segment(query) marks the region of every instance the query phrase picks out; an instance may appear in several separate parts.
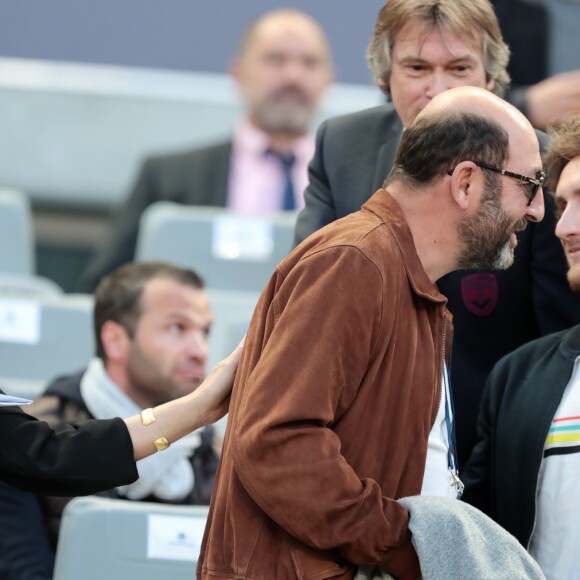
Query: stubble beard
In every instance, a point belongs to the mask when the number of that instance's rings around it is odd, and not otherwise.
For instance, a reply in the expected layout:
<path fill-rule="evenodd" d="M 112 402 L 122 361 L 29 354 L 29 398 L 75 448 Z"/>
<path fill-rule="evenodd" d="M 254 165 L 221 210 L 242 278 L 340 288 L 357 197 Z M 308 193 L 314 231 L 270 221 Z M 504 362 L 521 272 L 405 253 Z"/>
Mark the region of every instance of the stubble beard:
<path fill-rule="evenodd" d="M 264 99 L 260 104 L 255 107 L 254 114 L 257 125 L 268 133 L 278 133 L 299 136 L 308 132 L 313 113 L 314 107 L 307 95 L 302 91 L 294 87 L 285 87 Z M 289 94 L 292 98 L 285 97 Z"/>
<path fill-rule="evenodd" d="M 198 387 L 200 382 L 195 381 L 190 384 L 182 384 L 165 375 L 152 360 L 143 353 L 139 347 L 134 344 L 126 366 L 126 372 L 133 389 L 140 392 L 150 400 L 152 405 L 160 405 L 192 392 Z"/>
<path fill-rule="evenodd" d="M 523 219 L 514 224 L 513 220 L 502 207 L 501 200 L 501 185 L 491 188 L 481 201 L 481 206 L 473 216 L 464 219 L 459 228 L 459 235 L 463 242 L 463 249 L 458 258 L 458 269 L 481 269 L 504 270 L 508 268 L 513 264 L 515 257 L 514 251 L 517 244 L 513 244 L 510 239 L 510 235 L 513 230 L 526 228 L 527 220 Z"/>

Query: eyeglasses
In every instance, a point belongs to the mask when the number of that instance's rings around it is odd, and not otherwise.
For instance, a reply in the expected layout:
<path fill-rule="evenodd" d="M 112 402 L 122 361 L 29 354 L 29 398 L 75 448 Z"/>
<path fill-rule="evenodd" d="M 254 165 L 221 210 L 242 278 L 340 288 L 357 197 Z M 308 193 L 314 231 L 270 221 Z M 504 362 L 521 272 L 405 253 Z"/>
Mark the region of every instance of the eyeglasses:
<path fill-rule="evenodd" d="M 546 180 L 547 176 L 544 171 L 539 171 L 535 178 L 530 177 L 512 172 L 502 168 L 498 168 L 476 161 L 473 162 L 480 167 L 518 180 L 529 184 L 532 186 L 529 193 L 526 193 L 527 205 L 530 206 L 537 192 Z M 447 174 L 452 175 L 453 171 L 451 171 Z"/>

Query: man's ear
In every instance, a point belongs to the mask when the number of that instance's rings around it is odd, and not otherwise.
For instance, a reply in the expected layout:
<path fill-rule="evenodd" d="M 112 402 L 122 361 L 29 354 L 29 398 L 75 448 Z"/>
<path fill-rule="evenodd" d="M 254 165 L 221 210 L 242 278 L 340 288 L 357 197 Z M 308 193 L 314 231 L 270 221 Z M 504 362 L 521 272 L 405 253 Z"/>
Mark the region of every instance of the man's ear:
<path fill-rule="evenodd" d="M 390 82 L 389 82 L 384 79 L 381 78 L 376 81 L 379 88 L 387 97 L 389 101 L 391 101 L 390 84 Z"/>
<path fill-rule="evenodd" d="M 228 70 L 229 73 L 238 87 L 240 86 L 241 82 L 242 69 L 242 65 L 240 57 L 236 56 L 230 63 Z"/>
<path fill-rule="evenodd" d="M 124 361 L 127 359 L 131 344 L 131 340 L 125 328 L 120 324 L 114 321 L 106 321 L 101 328 L 101 340 L 106 354 L 107 360 L 116 361 Z"/>
<path fill-rule="evenodd" d="M 456 166 L 451 176 L 451 194 L 455 203 L 464 211 L 468 210 L 470 203 L 473 204 L 475 200 L 475 179 L 476 175 L 475 171 L 478 167 L 471 161 L 463 161 Z"/>

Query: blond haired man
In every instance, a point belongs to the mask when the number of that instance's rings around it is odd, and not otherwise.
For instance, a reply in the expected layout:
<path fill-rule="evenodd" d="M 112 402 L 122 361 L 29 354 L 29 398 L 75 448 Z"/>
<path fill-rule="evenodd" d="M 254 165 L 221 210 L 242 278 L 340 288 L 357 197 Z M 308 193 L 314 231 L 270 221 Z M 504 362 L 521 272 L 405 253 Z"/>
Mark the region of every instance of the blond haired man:
<path fill-rule="evenodd" d="M 332 119 L 322 124 L 318 132 L 316 151 L 309 168 L 309 184 L 305 193 L 306 206 L 299 216 L 296 228 L 296 241 L 300 242 L 313 232 L 333 221 L 357 210 L 382 184 L 393 164 L 395 152 L 403 130 L 436 95 L 454 87 L 468 85 L 488 89 L 501 97 L 510 82 L 506 69 L 509 56 L 492 6 L 488 0 L 389 0 L 380 11 L 368 51 L 368 60 L 378 85 L 393 100 L 391 104 Z M 546 219 L 518 234 L 518 246 L 514 266 L 505 272 L 485 271 L 457 271 L 441 279 L 437 285 L 449 301 L 449 308 L 454 316 L 455 333 L 451 379 L 456 394 L 457 434 L 460 468 L 465 464 L 476 439 L 475 426 L 480 397 L 488 374 L 496 361 L 525 342 L 580 322 L 580 298 L 571 291 L 566 282 L 566 264 L 562 249 L 554 235 L 554 202 L 546 195 Z M 541 145 L 546 143 L 545 135 L 539 134 Z"/>

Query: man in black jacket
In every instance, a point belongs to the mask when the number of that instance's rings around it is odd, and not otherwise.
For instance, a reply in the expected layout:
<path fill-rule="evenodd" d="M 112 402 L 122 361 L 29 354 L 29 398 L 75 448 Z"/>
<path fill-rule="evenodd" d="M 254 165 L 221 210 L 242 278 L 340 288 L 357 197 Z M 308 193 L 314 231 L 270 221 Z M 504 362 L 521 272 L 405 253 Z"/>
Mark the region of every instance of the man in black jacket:
<path fill-rule="evenodd" d="M 76 424 L 91 419 L 134 416 L 144 409 L 157 406 L 194 391 L 204 380 L 208 353 L 207 337 L 212 319 L 202 281 L 194 272 L 160 263 L 137 263 L 122 267 L 103 280 L 96 293 L 94 315 L 97 354 L 85 371 L 55 379 L 39 399 L 27 408 L 27 412 L 55 427 L 65 424 Z M 62 511 L 70 499 L 41 494 L 34 495 L 20 491 L 6 484 L 0 484 L 0 578 L 51 578 Z M 186 436 L 166 450 L 141 461 L 138 466 L 139 479 L 103 492 L 108 497 L 187 504 L 208 504 L 219 458 L 212 448 L 211 432 L 199 432 Z M 119 446 L 125 440 L 119 437 Z"/>
<path fill-rule="evenodd" d="M 510 82 L 506 69 L 510 52 L 504 42 L 492 7 L 488 0 L 390 0 L 380 12 L 368 50 L 368 58 L 378 86 L 393 100 L 390 104 L 329 120 L 319 127 L 315 154 L 309 168 L 309 184 L 305 194 L 306 207 L 299 215 L 295 231 L 297 243 L 328 223 L 357 210 L 381 186 L 393 165 L 395 152 L 403 129 L 435 95 L 455 86 L 471 85 L 486 88 L 501 96 Z M 457 271 L 438 280 L 439 289 L 449 300 L 448 306 L 454 317 L 455 332 L 451 370 L 456 410 L 459 465 L 464 466 L 475 441 L 475 426 L 481 394 L 489 371 L 498 359 L 527 341 L 580 322 L 580 298 L 570 291 L 565 278 L 566 265 L 561 247 L 554 235 L 554 211 L 552 198 L 545 194 L 545 218 L 519 234 L 515 265 L 505 272 L 477 271 Z"/>
<path fill-rule="evenodd" d="M 580 353 L 580 324 L 570 329 L 535 340 L 502 359 L 493 369 L 484 392 L 478 424 L 478 440 L 471 458 L 464 471 L 465 500 L 482 510 L 513 534 L 527 548 L 542 567 L 548 578 L 576 578 L 580 564 L 578 514 L 579 507 L 577 485 L 580 463 L 580 377 L 577 364 Z M 568 279 L 573 290 L 580 293 L 580 115 L 556 130 L 547 160 L 550 177 L 557 185 L 555 192 L 556 204 L 562 213 L 555 230 L 564 247 L 569 266 Z"/>

